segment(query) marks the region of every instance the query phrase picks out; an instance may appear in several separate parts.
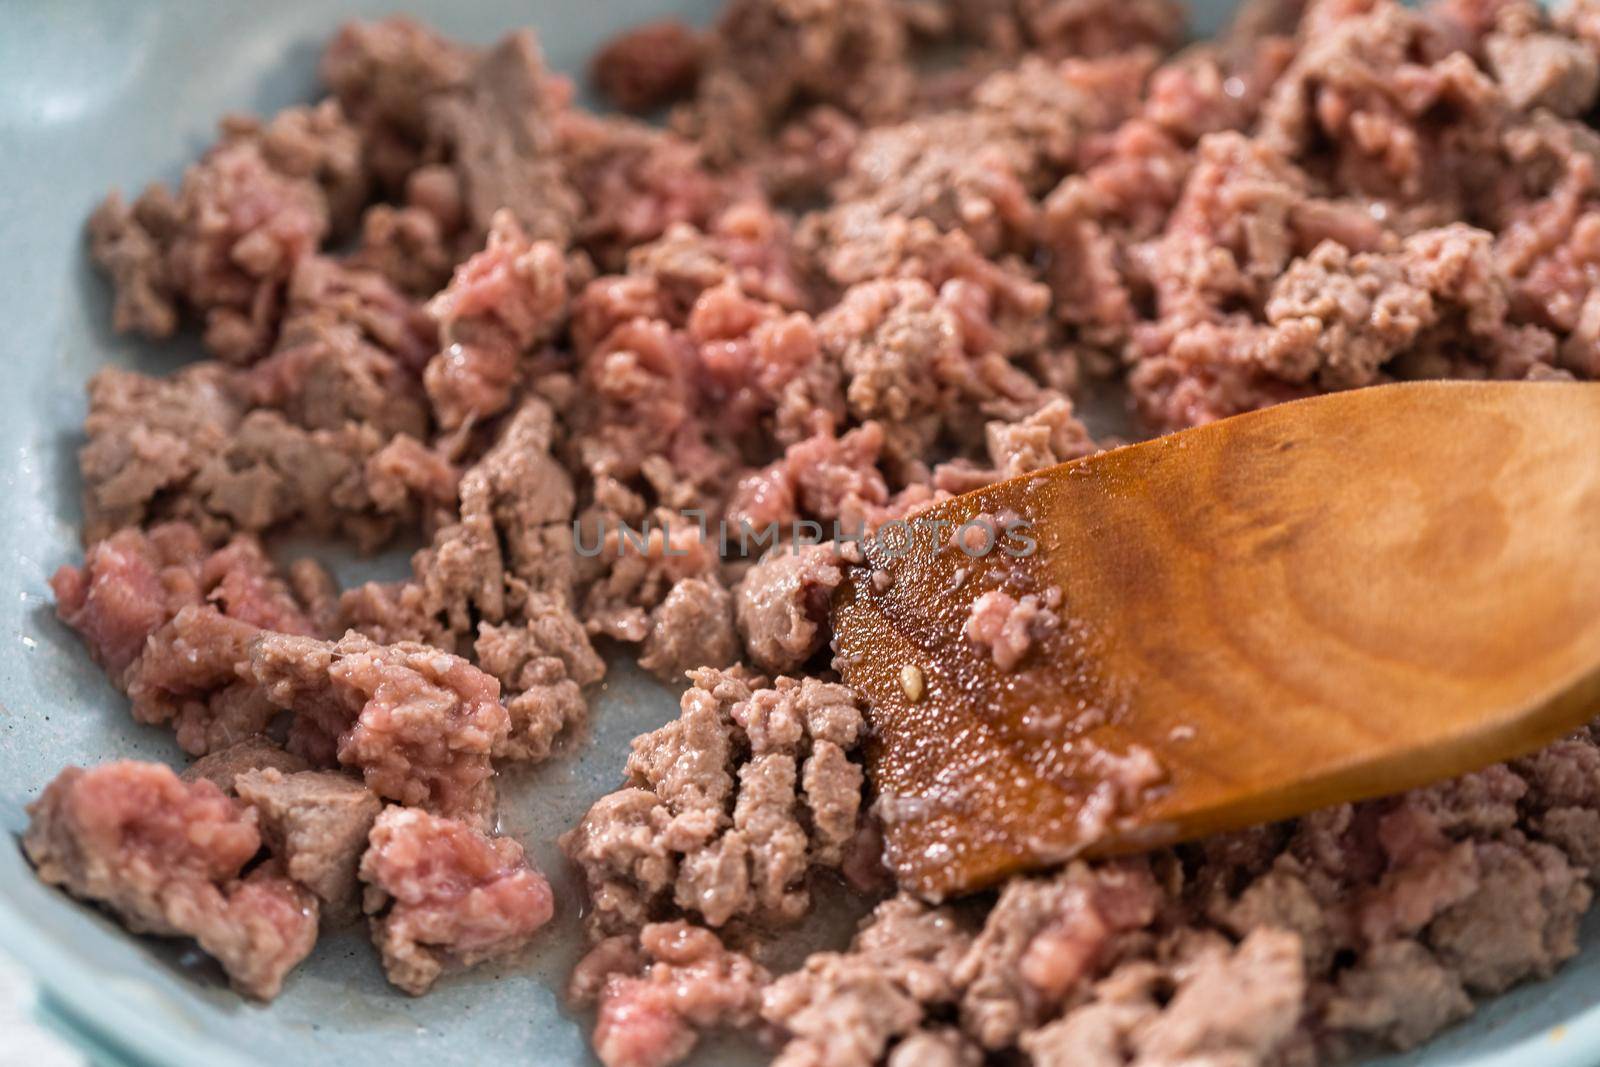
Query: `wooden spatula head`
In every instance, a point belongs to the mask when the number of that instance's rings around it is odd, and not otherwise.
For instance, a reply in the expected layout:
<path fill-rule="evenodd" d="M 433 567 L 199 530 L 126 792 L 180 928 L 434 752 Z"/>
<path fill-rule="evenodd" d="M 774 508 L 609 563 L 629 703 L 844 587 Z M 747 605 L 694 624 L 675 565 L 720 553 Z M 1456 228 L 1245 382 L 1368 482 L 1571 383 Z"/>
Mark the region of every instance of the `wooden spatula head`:
<path fill-rule="evenodd" d="M 839 669 L 870 703 L 869 774 L 880 798 L 889 860 L 903 884 L 933 898 L 984 887 L 1011 873 L 1078 856 L 1140 849 L 1413 787 L 1532 750 L 1600 713 L 1600 383 L 1421 383 L 1379 387 L 1291 403 L 1104 454 L 973 492 L 919 514 L 907 538 L 897 529 L 864 545 L 868 561 L 838 593 L 834 620 Z M 1049 610 L 1056 624 L 1034 622 L 1027 651 L 1010 670 L 962 632 L 980 595 L 994 589 Z M 1022 520 L 1038 549 L 1020 557 L 999 546 L 976 558 L 947 540 L 950 527 L 978 517 L 991 526 Z"/>

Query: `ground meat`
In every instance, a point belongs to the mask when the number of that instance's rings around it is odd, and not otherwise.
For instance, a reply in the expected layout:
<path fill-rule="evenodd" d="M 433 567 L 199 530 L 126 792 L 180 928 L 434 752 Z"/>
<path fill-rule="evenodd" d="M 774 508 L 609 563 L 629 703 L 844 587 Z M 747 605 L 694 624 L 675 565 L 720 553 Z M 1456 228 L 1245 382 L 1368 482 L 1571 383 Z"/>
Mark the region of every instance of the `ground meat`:
<path fill-rule="evenodd" d="M 459 265 L 449 285 L 429 303 L 429 312 L 438 320 L 443 350 L 429 362 L 424 379 L 440 426 L 450 429 L 497 414 L 509 404 L 521 356 L 528 348 L 551 335 L 564 318 L 567 304 L 567 269 L 559 246 L 547 241 L 531 242 L 512 213 L 504 210 L 493 216 L 486 249 Z"/>
<path fill-rule="evenodd" d="M 1484 40 L 1484 47 L 1489 68 L 1501 85 L 1508 103 L 1515 109 L 1526 111 L 1540 105 L 1568 118 L 1588 111 L 1600 89 L 1600 61 L 1586 44 L 1557 34 L 1540 32 L 1531 27 L 1518 26 L 1505 32 L 1493 33 Z"/>
<path fill-rule="evenodd" d="M 857 934 L 848 953 L 814 953 L 800 970 L 776 980 L 763 996 L 762 1018 L 780 1029 L 786 1042 L 774 1063 L 789 1067 L 819 1067 L 823 1064 L 872 1067 L 898 1037 L 910 1044 L 928 1013 L 950 1005 L 958 992 L 949 977 L 960 958 L 970 950 L 971 940 L 952 911 L 930 908 L 906 896 L 880 904 Z"/>
<path fill-rule="evenodd" d="M 667 681 L 679 682 L 690 669 L 701 666 L 719 669 L 732 666 L 740 657 L 740 644 L 736 628 L 733 596 L 718 581 L 709 577 L 689 577 L 678 581 L 651 615 L 651 628 L 644 640 L 638 664 Z"/>
<path fill-rule="evenodd" d="M 847 757 L 860 742 L 863 724 L 855 696 L 843 686 L 781 678 L 769 689 L 747 674 L 704 669 L 694 672 L 677 721 L 636 740 L 629 764 L 630 786 L 599 801 L 562 845 L 585 875 L 595 909 L 588 918 L 592 929 L 609 934 L 638 928 L 669 903 L 698 915 L 710 926 L 719 928 L 738 916 L 781 922 L 798 920 L 810 903 L 805 877 L 810 867 L 838 867 L 859 819 L 863 774 Z"/>
<path fill-rule="evenodd" d="M 313 255 L 298 265 L 289 283 L 288 304 L 276 348 L 241 381 L 245 394 L 253 405 L 276 408 L 303 428 L 334 430 L 348 422 L 370 425 L 386 437 L 401 434 L 425 438 L 428 428 L 426 404 L 416 372 L 435 344 L 435 331 L 418 306 L 394 289 L 382 276 Z"/>
<path fill-rule="evenodd" d="M 208 606 L 189 605 L 152 634 L 142 655 L 125 678 L 133 716 L 138 721 L 172 726 L 181 747 L 192 755 L 205 755 L 266 731 L 277 711 L 244 672 L 251 644 L 262 631 L 249 623 L 228 616 Z"/>
<path fill-rule="evenodd" d="M 435 531 L 431 544 L 412 558 L 412 579 L 393 585 L 370 583 L 349 591 L 341 599 L 340 612 L 345 624 L 384 644 L 400 641 L 425 642 L 463 654 L 471 647 L 477 622 L 501 625 L 538 612 L 571 611 L 575 568 L 570 520 L 575 498 L 570 475 L 551 455 L 557 426 L 549 403 L 530 395 L 504 424 L 493 446 L 459 478 L 457 515 Z"/>
<path fill-rule="evenodd" d="M 522 626 L 480 624 L 475 650 L 480 667 L 501 681 L 511 730 L 495 753 L 498 758 L 537 761 L 547 757 L 556 738 L 565 731 L 581 730 L 587 722 L 587 702 L 582 689 L 603 679 L 606 665 L 593 648 L 584 629 L 568 608 L 556 601 L 534 597 L 525 606 L 527 621 Z"/>
<path fill-rule="evenodd" d="M 798 101 L 828 103 L 863 118 L 878 120 L 900 114 L 910 102 L 913 84 L 903 17 L 890 0 L 830 0 L 812 5 L 790 0 L 731 0 L 712 32 L 695 106 L 678 120 L 706 144 L 713 160 L 722 163 L 753 153 Z"/>
<path fill-rule="evenodd" d="M 1048 1067 L 1070 1064 L 1116 1067 L 1126 1064 L 1148 1067 L 1179 1062 L 1266 1063 L 1291 1053 L 1306 986 L 1297 938 L 1283 931 L 1261 930 L 1249 936 L 1236 949 L 1216 940 L 1198 939 L 1169 976 L 1154 968 L 1131 966 L 1100 984 L 1088 1004 L 1070 1010 L 1052 1024 L 1024 1036 L 1022 1045 L 1035 1063 Z M 1176 987 L 1165 1006 L 1159 1006 L 1153 995 L 1169 981 Z"/>
<path fill-rule="evenodd" d="M 827 351 L 838 362 L 846 377 L 846 397 L 852 414 L 862 420 L 877 419 L 903 426 L 927 420 L 949 405 L 948 389 L 940 386 L 959 379 L 967 361 L 960 320 L 926 283 L 909 280 L 896 283 L 873 282 L 852 288 L 818 325 Z M 937 430 L 934 420 L 906 449 L 917 452 Z"/>
<path fill-rule="evenodd" d="M 1013 1044 L 1021 1033 L 1048 1018 L 1048 1013 L 1118 952 L 1119 943 L 1153 921 L 1161 902 L 1158 886 L 1147 867 L 1134 863 L 1110 865 L 1092 870 L 1077 863 L 1055 878 L 1014 880 L 1005 887 L 969 952 L 961 959 L 953 977 L 961 989 L 962 1028 L 986 1049 L 1001 1049 Z"/>
<path fill-rule="evenodd" d="M 571 999 L 578 1004 L 598 1003 L 598 1014 L 593 1041 L 594 1051 L 605 1067 L 667 1067 L 686 1058 L 696 1045 L 701 1032 L 713 1029 L 749 1027 L 757 1018 L 761 990 L 769 978 L 765 970 L 744 956 L 726 949 L 713 932 L 680 921 L 647 925 L 637 934 L 637 948 L 630 937 L 614 937 L 597 945 L 576 968 L 570 990 Z"/>
<path fill-rule="evenodd" d="M 1043 469 L 1091 454 L 1097 449 L 1084 424 L 1075 416 L 1073 403 L 1063 397 L 1047 402 L 1037 411 L 1015 422 L 994 421 L 985 425 L 988 456 L 999 478 L 1007 478 Z"/>
<path fill-rule="evenodd" d="M 202 600 L 197 564 L 205 549 L 195 529 L 182 523 L 155 527 L 147 534 L 130 527 L 92 545 L 81 568 L 65 564 L 50 579 L 59 618 L 81 634 L 94 658 L 116 684 L 124 685 L 124 675 L 141 653 L 149 636 L 183 607 Z"/>
<path fill-rule="evenodd" d="M 360 879 L 366 884 L 365 909 L 373 915 L 373 932 L 390 982 L 414 996 L 426 992 L 448 967 L 468 967 L 521 950 L 554 915 L 554 898 L 546 878 L 528 865 L 520 845 L 508 838 L 486 836 L 465 823 L 411 808 L 390 807 L 378 816 L 360 866 Z"/>
<path fill-rule="evenodd" d="M 1185 20 L 1180 9 L 1166 1 L 1115 5 L 1099 0 L 954 0 L 952 28 L 982 40 L 987 46 L 1009 52 L 1035 48 L 1053 56 L 1113 54 L 1148 44 L 1170 49 L 1181 36 Z"/>
<path fill-rule="evenodd" d="M 963 634 L 970 642 L 986 650 L 999 670 L 1004 672 L 1014 670 L 1037 641 L 1057 628 L 1059 620 L 1039 595 L 1028 594 L 1018 599 L 1001 590 L 991 590 L 981 595 L 974 603 L 963 628 Z"/>
<path fill-rule="evenodd" d="M 843 572 L 834 549 L 830 544 L 805 547 L 775 547 L 749 571 L 736 591 L 736 610 L 739 632 L 752 659 L 765 670 L 794 670 L 811 659 L 828 640 L 827 619 L 832 591 L 843 582 Z"/>
<path fill-rule="evenodd" d="M 1036 209 L 1028 188 L 1036 182 L 1033 151 L 1007 132 L 998 117 L 978 112 L 953 112 L 918 119 L 896 126 L 876 128 L 863 136 L 834 192 L 838 200 L 868 203 L 880 215 L 927 219 L 941 229 L 965 231 L 982 254 L 993 256 L 1017 242 L 1034 226 Z"/>
<path fill-rule="evenodd" d="M 273 854 L 281 860 L 286 874 L 318 897 L 324 921 L 347 922 L 358 914 L 357 869 L 371 829 L 382 806 L 378 798 L 356 780 L 334 772 L 307 771 L 286 773 L 271 766 L 243 771 L 233 779 L 238 798 L 258 811 L 262 834 Z"/>
<path fill-rule="evenodd" d="M 1479 885 L 1475 893 L 1441 911 L 1428 927 L 1427 940 L 1446 967 L 1457 973 L 1467 989 L 1480 993 L 1497 993 L 1530 976 L 1548 976 L 1556 962 L 1577 954 L 1577 922 L 1592 897 L 1581 873 L 1573 869 L 1559 849 L 1539 843 L 1521 843 L 1514 840 L 1482 844 L 1476 849 Z"/>
<path fill-rule="evenodd" d="M 183 749 L 200 756 L 265 731 L 275 712 L 241 670 L 249 644 L 263 628 L 301 635 L 315 634 L 318 629 L 253 538 L 241 537 L 210 553 L 192 525 L 174 523 L 156 527 L 147 535 L 131 527 L 90 548 L 83 567 L 63 566 L 51 580 L 61 618 L 80 632 L 112 681 L 130 696 L 134 718 L 142 722 L 173 725 Z"/>
<path fill-rule="evenodd" d="M 88 543 L 101 540 L 120 528 L 154 519 L 153 507 L 162 495 L 186 486 L 196 473 L 223 449 L 240 422 L 243 408 L 229 391 L 227 373 L 215 365 L 201 364 L 162 381 L 112 367 L 98 372 L 89 384 L 89 413 L 83 429 L 88 440 L 78 454 L 83 481 L 84 540 Z"/>
<path fill-rule="evenodd" d="M 1326 1006 L 1325 1019 L 1336 1030 L 1368 1034 L 1395 1048 L 1410 1049 L 1470 1013 L 1473 1004 L 1456 976 L 1444 968 L 1426 947 L 1409 939 L 1378 944 L 1338 977 L 1337 990 Z"/>
<path fill-rule="evenodd" d="M 621 117 L 599 117 L 571 112 L 563 116 L 558 130 L 563 160 L 574 186 L 583 198 L 584 210 L 578 222 L 578 235 L 584 247 L 607 269 L 619 268 L 630 248 L 661 236 L 676 222 L 705 226 L 722 210 L 750 192 L 749 180 L 739 172 L 719 173 L 709 172 L 700 146 L 684 137 Z"/>
<path fill-rule="evenodd" d="M 673 102 L 692 92 L 699 78 L 704 48 L 701 35 L 684 23 L 673 18 L 637 25 L 612 38 L 593 58 L 590 68 L 592 81 L 600 93 L 622 110 L 643 113 Z"/>
<path fill-rule="evenodd" d="M 235 117 L 222 122 L 222 140 L 186 172 L 177 195 L 152 185 L 130 209 L 114 196 L 105 203 L 91 222 L 91 250 L 117 286 L 117 324 L 156 336 L 170 335 L 182 307 L 203 316 L 206 346 L 220 358 L 239 364 L 261 356 L 274 341 L 288 277 L 333 229 L 350 225 L 366 200 L 367 177 L 359 152 L 358 136 L 334 101 L 316 107 L 289 109 L 267 123 Z"/>
<path fill-rule="evenodd" d="M 302 758 L 286 751 L 275 741 L 263 735 L 257 735 L 210 753 L 189 764 L 180 775 L 183 781 L 191 783 L 200 779 L 209 780 L 230 795 L 236 795 L 235 782 L 239 776 L 249 771 L 272 769 L 289 776 L 310 769 L 309 763 Z"/>
<path fill-rule="evenodd" d="M 239 805 L 208 780 L 183 783 L 168 767 L 154 764 L 118 761 L 89 770 L 69 768 L 61 773 L 29 808 L 30 823 L 22 844 L 42 880 L 112 910 L 133 932 L 191 938 L 221 963 L 235 989 L 264 1001 L 276 997 L 288 972 L 310 952 L 316 938 L 318 908 L 315 897 L 284 877 L 272 862 L 243 873 L 263 845 L 253 810 Z"/>
<path fill-rule="evenodd" d="M 980 253 L 970 236 L 962 230 L 943 232 L 930 220 L 883 213 L 870 203 L 852 202 L 806 216 L 796 236 L 802 251 L 831 285 L 842 289 L 887 277 L 919 278 L 946 297 L 941 302 L 959 315 L 964 347 L 973 352 L 996 350 L 1012 358 L 1038 349 L 1047 339 L 1044 316 L 1050 302 L 1050 291 L 1032 277 L 1026 266 L 1012 257 L 989 258 Z"/>
<path fill-rule="evenodd" d="M 113 191 L 90 217 L 88 228 L 92 258 L 111 278 L 114 293 L 112 326 L 118 333 L 131 332 L 154 338 L 171 337 L 179 324 L 179 310 L 166 255 L 176 210 L 169 193 L 159 187 L 155 187 L 130 205 Z"/>
<path fill-rule="evenodd" d="M 327 349 L 320 344 L 240 378 L 212 364 L 200 364 L 163 381 L 124 371 L 104 371 L 91 382 L 87 442 L 79 456 L 84 479 L 85 536 L 97 540 L 121 527 L 171 518 L 194 522 L 208 539 L 219 540 L 235 530 L 258 532 L 293 524 L 315 533 L 344 532 L 370 548 L 385 541 L 399 522 L 415 516 L 410 498 L 381 508 L 365 485 L 365 463 L 383 447 L 393 420 L 415 426 L 418 408 L 405 415 L 405 390 L 371 400 L 371 407 L 339 410 L 354 394 L 346 386 L 371 350 Z M 370 364 L 356 372 L 367 379 L 356 392 L 383 392 L 383 372 L 373 380 Z M 258 402 L 282 402 L 286 411 L 258 409 L 245 414 L 244 398 L 257 391 Z M 307 429 L 285 414 L 330 424 Z M 347 420 L 346 414 L 379 419 L 379 423 Z M 313 413 L 328 404 L 326 418 Z"/>
<path fill-rule="evenodd" d="M 295 712 L 289 748 L 319 764 L 336 761 L 359 772 L 376 795 L 481 826 L 491 823 L 494 800 L 490 754 L 505 742 L 511 725 L 505 708 L 499 702 L 499 682 L 460 658 L 431 647 L 409 643 L 381 646 L 358 634 L 350 633 L 336 643 L 282 634 L 264 634 L 248 648 L 248 674 L 276 706 Z"/>
<path fill-rule="evenodd" d="M 463 83 L 424 100 L 423 109 L 429 136 L 453 157 L 467 232 L 479 239 L 490 231 L 495 214 L 509 211 L 530 239 L 566 245 L 581 208 L 557 152 L 556 115 L 565 106 L 571 88 L 547 72 L 534 34 L 525 30 L 512 33 L 479 59 Z"/>
<path fill-rule="evenodd" d="M 449 40 L 403 15 L 378 21 L 345 23 L 329 43 L 320 59 L 320 76 L 361 130 L 364 155 L 372 172 L 389 188 L 398 189 L 418 163 L 427 135 L 427 103 L 439 94 L 463 86 L 469 78 L 474 58 L 474 51 Z"/>

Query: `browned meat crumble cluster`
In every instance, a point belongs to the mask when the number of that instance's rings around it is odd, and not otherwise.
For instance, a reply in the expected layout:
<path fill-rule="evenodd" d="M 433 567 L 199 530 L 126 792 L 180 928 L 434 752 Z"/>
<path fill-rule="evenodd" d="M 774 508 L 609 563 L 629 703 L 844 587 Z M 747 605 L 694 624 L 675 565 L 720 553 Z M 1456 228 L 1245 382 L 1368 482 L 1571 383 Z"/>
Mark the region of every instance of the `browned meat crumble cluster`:
<path fill-rule="evenodd" d="M 169 725 L 195 762 L 186 773 L 128 761 L 62 772 L 34 805 L 24 846 L 43 879 L 113 910 L 133 930 L 197 940 L 243 993 L 270 999 L 325 925 L 367 914 L 390 981 L 407 992 L 531 942 L 557 905 L 517 842 L 493 834 L 496 767 L 543 760 L 583 728 L 605 641 L 684 690 L 678 719 L 635 740 L 623 783 L 561 840 L 583 880 L 590 951 L 571 978 L 572 1004 L 595 1009 L 594 1048 L 607 1067 L 666 1067 L 714 1028 L 756 1033 L 784 1067 L 967 1067 L 1026 1058 L 1041 1067 L 1300 1067 L 1425 1040 L 1492 995 L 1570 959 L 1600 866 L 1600 735 L 1586 730 L 1528 758 L 1426 789 L 1128 859 L 1015 879 L 989 896 L 938 905 L 895 892 L 862 762 L 866 709 L 827 666 L 829 596 L 857 557 L 842 539 L 746 556 L 687 522 L 868 531 L 938 499 L 1095 451 L 1073 401 L 1091 381 L 1121 381 L 1143 432 L 1164 432 L 1314 393 L 1412 377 L 1600 377 L 1600 3 L 1580 0 L 1551 17 L 1529 0 L 1250 0 L 1222 36 L 1185 47 L 1176 0 L 732 0 L 711 31 L 658 22 L 621 35 L 594 59 L 593 83 L 625 111 L 666 113 L 665 126 L 582 110 L 526 30 L 471 48 L 402 18 L 346 25 L 322 54 L 323 101 L 263 120 L 233 117 L 177 187 L 108 198 L 89 222 L 90 251 L 115 287 L 115 327 L 159 339 L 193 324 L 212 357 L 164 379 L 108 368 L 93 379 L 83 452 L 85 560 L 53 578 L 58 609 L 145 723 Z M 309 532 L 375 551 L 404 531 L 423 537 L 407 580 L 342 589 L 312 560 L 276 564 L 262 539 Z M 783 972 L 772 946 L 830 878 L 879 903 L 852 941 Z M 1012 666 L 1058 623 L 1051 597 L 991 594 L 973 608 L 966 637 Z"/>

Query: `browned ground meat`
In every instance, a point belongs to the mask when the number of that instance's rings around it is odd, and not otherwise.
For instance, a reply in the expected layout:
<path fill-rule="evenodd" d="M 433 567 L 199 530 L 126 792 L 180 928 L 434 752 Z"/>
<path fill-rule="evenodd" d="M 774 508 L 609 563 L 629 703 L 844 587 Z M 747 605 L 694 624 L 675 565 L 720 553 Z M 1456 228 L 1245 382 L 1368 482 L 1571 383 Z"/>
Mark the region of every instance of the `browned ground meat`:
<path fill-rule="evenodd" d="M 818 3 L 789 0 L 729 0 L 712 35 L 696 104 L 682 116 L 682 125 L 698 134 L 715 160 L 724 161 L 753 153 L 798 101 L 827 102 L 864 118 L 881 119 L 901 113 L 910 103 L 915 78 L 908 62 L 906 27 L 902 13 L 891 0 L 824 0 Z"/>
<path fill-rule="evenodd" d="M 746 672 L 703 669 L 694 673 L 677 721 L 635 740 L 627 787 L 598 801 L 562 844 L 585 875 L 593 906 L 585 921 L 594 930 L 612 933 L 637 929 L 671 906 L 681 909 L 718 928 L 739 917 L 781 923 L 799 919 L 809 907 L 808 872 L 815 867 L 839 869 L 860 819 L 864 776 L 851 757 L 865 729 L 857 699 L 848 688 L 811 679 L 779 678 L 770 688 Z"/>
<path fill-rule="evenodd" d="M 757 1030 L 787 1067 L 964 1067 L 1025 1057 L 1043 1066 L 1304 1065 L 1424 1041 L 1488 996 L 1569 959 L 1600 860 L 1600 745 L 1585 731 L 1528 758 L 1426 789 L 1128 859 L 1011 880 L 991 896 L 936 910 L 898 895 L 881 863 L 881 827 L 899 801 L 867 807 L 862 706 L 827 670 L 829 600 L 858 556 L 849 540 L 944 497 L 1093 453 L 1080 391 L 1120 386 L 1138 433 L 1177 429 L 1296 397 L 1416 377 L 1591 379 L 1600 374 L 1600 8 L 1581 0 L 1552 18 L 1527 0 L 1251 0 L 1223 35 L 1179 49 L 1182 25 L 1171 0 L 731 0 L 708 31 L 658 23 L 628 32 L 594 60 L 595 83 L 624 107 L 679 103 L 665 127 L 580 109 L 527 30 L 472 48 L 401 17 L 344 26 L 321 57 L 328 99 L 263 120 L 232 116 L 177 188 L 107 199 L 88 222 L 89 252 L 112 284 L 114 328 L 162 338 L 193 322 L 213 356 L 163 379 L 109 368 L 92 380 L 82 452 L 85 559 L 52 579 L 59 611 L 144 721 L 168 724 L 196 762 L 187 788 L 151 770 L 90 772 L 50 787 L 29 840 L 45 874 L 151 928 L 195 934 L 245 988 L 268 993 L 314 926 L 279 909 L 290 898 L 348 913 L 356 855 L 381 799 L 411 806 L 378 817 L 365 865 L 380 946 L 395 983 L 419 992 L 443 969 L 517 947 L 550 915 L 550 893 L 510 840 L 490 839 L 496 763 L 546 760 L 582 734 L 606 642 L 685 691 L 678 720 L 635 740 L 624 787 L 599 800 L 563 843 L 584 878 L 592 950 L 572 980 L 575 998 L 598 1007 L 596 1047 L 608 1067 L 663 1067 L 713 1027 Z M 882 902 L 851 945 L 774 976 L 767 943 L 834 876 Z M 342 589 L 309 560 L 274 566 L 270 539 L 293 530 L 376 549 L 398 533 L 420 542 L 405 580 Z M 96 836 L 105 871 L 80 864 L 77 795 L 92 809 L 158 826 L 147 846 L 177 855 L 174 891 L 206 898 L 199 920 L 168 922 L 159 877 Z M 1023 663 L 1057 607 L 1036 592 L 986 598 L 968 633 L 1004 668 Z M 168 831 L 189 821 L 225 824 L 216 868 Z M 251 871 L 246 834 L 275 858 Z"/>
<path fill-rule="evenodd" d="M 675 101 L 693 91 L 700 75 L 704 44 L 699 32 L 676 19 L 665 19 L 635 26 L 614 37 L 596 54 L 591 63 L 591 78 L 596 88 L 612 103 L 624 111 L 643 113 Z"/>
<path fill-rule="evenodd" d="M 357 870 L 373 823 L 382 806 L 378 798 L 357 781 L 339 773 L 312 771 L 286 774 L 274 767 L 247 770 L 233 780 L 238 798 L 258 812 L 263 835 L 274 855 L 280 858 L 287 875 L 317 895 L 323 918 L 331 923 L 352 920 L 358 912 Z"/>
<path fill-rule="evenodd" d="M 310 764 L 301 757 L 288 752 L 266 735 L 255 735 L 201 757 L 188 765 L 180 775 L 184 782 L 193 782 L 202 778 L 211 781 L 229 795 L 237 795 L 234 782 L 245 772 L 272 769 L 288 776 L 310 770 Z"/>
<path fill-rule="evenodd" d="M 554 898 L 546 879 L 526 863 L 521 846 L 509 838 L 485 836 L 466 824 L 411 808 L 391 807 L 378 817 L 359 871 L 366 886 L 365 909 L 373 915 L 373 935 L 390 981 L 413 996 L 423 994 L 447 967 L 468 966 L 517 951 L 554 915 Z"/>
<path fill-rule="evenodd" d="M 113 910 L 132 931 L 192 938 L 221 963 L 236 989 L 263 1000 L 276 997 L 288 972 L 312 950 L 317 930 L 317 900 L 285 876 L 274 861 L 244 872 L 263 845 L 253 810 L 239 804 L 206 779 L 184 784 L 170 768 L 155 764 L 117 762 L 91 769 L 67 768 L 29 808 L 30 824 L 22 843 L 43 880 Z"/>
<path fill-rule="evenodd" d="M 575 224 L 580 202 L 559 159 L 555 119 L 570 95 L 570 85 L 546 71 L 536 38 L 531 31 L 512 32 L 480 57 L 463 85 L 451 87 L 423 101 L 430 144 L 453 159 L 466 231 L 476 244 L 490 230 L 494 215 L 507 210 L 532 239 L 565 243 Z"/>
<path fill-rule="evenodd" d="M 802 969 L 776 980 L 763 994 L 762 1017 L 780 1030 L 787 1040 L 777 1061 L 787 1067 L 808 1067 L 825 1063 L 864 1067 L 880 1061 L 891 1042 L 917 1033 L 928 1014 L 953 1005 L 959 993 L 950 973 L 970 949 L 971 939 L 950 911 L 930 908 L 910 898 L 899 897 L 881 904 L 863 925 L 847 952 L 812 954 Z"/>

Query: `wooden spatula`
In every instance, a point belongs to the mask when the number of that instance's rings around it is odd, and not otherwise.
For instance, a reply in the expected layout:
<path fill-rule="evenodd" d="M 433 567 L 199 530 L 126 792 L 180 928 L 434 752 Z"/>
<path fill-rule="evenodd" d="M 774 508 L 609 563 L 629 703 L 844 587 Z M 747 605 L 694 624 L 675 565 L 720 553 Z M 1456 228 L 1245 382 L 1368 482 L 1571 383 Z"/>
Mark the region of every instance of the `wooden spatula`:
<path fill-rule="evenodd" d="M 1600 713 L 1600 383 L 1422 383 L 1384 386 L 1291 403 L 1078 461 L 949 500 L 866 543 L 867 563 L 841 589 L 833 610 L 839 670 L 870 702 L 869 774 L 881 800 L 889 861 L 904 884 L 932 898 L 984 887 L 1010 873 L 1084 855 L 1135 850 L 1417 786 L 1530 751 Z M 1002 670 L 1018 643 L 982 644 L 963 634 L 978 597 L 993 590 L 986 614 L 1027 639 L 1019 661 Z M 978 517 L 998 535 L 987 555 L 980 525 L 952 545 L 950 527 Z"/>

